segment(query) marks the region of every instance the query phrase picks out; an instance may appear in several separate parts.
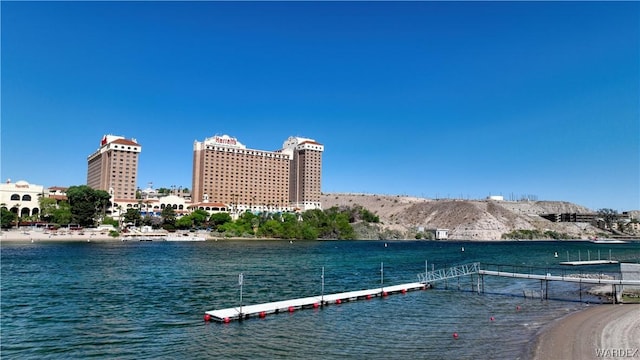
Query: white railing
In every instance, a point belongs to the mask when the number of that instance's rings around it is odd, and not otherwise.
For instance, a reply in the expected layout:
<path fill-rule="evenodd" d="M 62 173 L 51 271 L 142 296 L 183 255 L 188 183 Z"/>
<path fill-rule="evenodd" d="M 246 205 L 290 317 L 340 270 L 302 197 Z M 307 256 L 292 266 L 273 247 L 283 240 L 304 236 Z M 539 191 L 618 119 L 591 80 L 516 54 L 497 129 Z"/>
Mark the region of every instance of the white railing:
<path fill-rule="evenodd" d="M 478 273 L 480 269 L 480 263 L 476 262 L 477 263 L 465 264 L 448 268 L 429 271 L 417 275 L 420 283 L 431 283 L 447 279 L 474 274 Z"/>

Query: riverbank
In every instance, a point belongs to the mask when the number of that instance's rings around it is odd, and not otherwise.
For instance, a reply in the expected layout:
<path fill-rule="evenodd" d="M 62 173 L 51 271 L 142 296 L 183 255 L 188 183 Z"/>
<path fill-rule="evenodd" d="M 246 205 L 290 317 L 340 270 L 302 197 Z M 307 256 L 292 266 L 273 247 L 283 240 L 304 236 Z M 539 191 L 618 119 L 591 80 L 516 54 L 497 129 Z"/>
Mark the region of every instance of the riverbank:
<path fill-rule="evenodd" d="M 115 237 L 109 236 L 108 232 L 100 231 L 85 231 L 81 232 L 77 231 L 58 232 L 27 230 L 9 230 L 9 231 L 0 231 L 0 242 L 17 242 L 68 241 L 80 241 L 84 242 L 91 241 L 120 241 L 119 237 Z"/>
<path fill-rule="evenodd" d="M 0 232 L 0 242 L 36 242 L 59 241 L 76 241 L 80 242 L 103 241 L 121 241 L 120 236 L 116 237 L 109 236 L 108 232 L 100 231 L 60 231 L 56 232 L 27 230 L 11 230 Z M 250 241 L 261 240 L 292 241 L 299 241 L 297 240 L 290 240 L 270 238 L 242 237 L 214 237 L 207 233 L 206 236 L 199 232 L 198 235 L 203 235 L 209 241 L 225 241 L 252 240 Z"/>
<path fill-rule="evenodd" d="M 625 358 L 640 358 L 640 304 L 620 304 L 618 305 L 597 305 L 569 315 L 551 324 L 541 332 L 532 350 L 531 359 L 535 360 L 570 359 Z"/>
<path fill-rule="evenodd" d="M 108 232 L 88 230 L 82 231 L 57 231 L 31 230 L 14 230 L 0 231 L 0 242 L 9 242 L 64 241 L 80 241 L 84 242 L 91 241 L 120 241 L 120 236 L 116 237 L 109 236 Z M 219 236 L 215 236 L 209 233 L 198 233 L 198 235 L 205 236 L 206 240 L 211 241 L 284 241 L 309 241 L 300 239 L 288 239 L 257 237 L 239 237 L 235 236 L 231 237 Z M 546 240 L 542 239 L 536 240 L 525 240 L 502 239 L 498 240 L 491 240 L 492 243 L 496 243 L 549 241 L 568 242 L 585 242 L 586 240 L 577 239 L 559 240 Z M 467 242 L 471 243 L 480 241 L 481 240 L 449 239 L 447 240 L 424 240 L 422 241 L 447 242 Z M 388 240 L 378 240 L 382 242 L 387 241 L 400 241 L 404 240 L 411 241 L 415 241 L 415 239 L 390 239 Z M 334 240 L 316 239 L 319 241 L 332 241 Z M 371 241 L 371 239 L 359 239 L 365 241 Z"/>

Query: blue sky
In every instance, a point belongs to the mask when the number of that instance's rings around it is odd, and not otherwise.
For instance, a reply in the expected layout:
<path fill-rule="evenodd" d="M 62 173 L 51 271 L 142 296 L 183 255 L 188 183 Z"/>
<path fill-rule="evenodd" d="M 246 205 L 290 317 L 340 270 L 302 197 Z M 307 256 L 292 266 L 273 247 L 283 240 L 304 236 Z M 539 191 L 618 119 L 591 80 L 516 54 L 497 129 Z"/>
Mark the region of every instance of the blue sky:
<path fill-rule="evenodd" d="M 232 135 L 250 148 L 276 151 L 290 135 L 310 137 L 324 144 L 322 192 L 357 192 L 457 198 L 483 198 L 491 194 L 517 198 L 530 194 L 541 200 L 567 200 L 593 209 L 610 208 L 622 211 L 640 208 L 640 2 L 12 2 L 2 1 L 1 5 L 1 177 L 48 186 L 67 186 L 86 184 L 87 156 L 96 150 L 104 133 L 134 138 L 143 146 L 139 168 L 139 186 L 169 187 L 173 185 L 191 188 L 193 142 L 218 134 Z"/>

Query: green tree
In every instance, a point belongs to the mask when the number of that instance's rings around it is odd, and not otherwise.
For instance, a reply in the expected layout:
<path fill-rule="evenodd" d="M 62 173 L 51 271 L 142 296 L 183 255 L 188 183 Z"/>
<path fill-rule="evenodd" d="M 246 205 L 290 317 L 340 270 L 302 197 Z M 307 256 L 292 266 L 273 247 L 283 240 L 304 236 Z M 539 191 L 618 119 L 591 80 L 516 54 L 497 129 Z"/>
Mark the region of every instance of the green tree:
<path fill-rule="evenodd" d="M 372 213 L 368 210 L 364 208 L 360 208 L 360 214 L 363 221 L 371 223 L 380 223 L 379 216 L 378 216 Z"/>
<path fill-rule="evenodd" d="M 183 229 L 183 230 L 192 228 L 194 224 L 193 217 L 190 215 L 185 215 L 175 221 L 175 227 L 179 229 Z"/>
<path fill-rule="evenodd" d="M 251 219 L 251 224 L 254 235 L 255 234 L 257 233 L 260 225 L 260 219 L 261 218 L 255 217 Z"/>
<path fill-rule="evenodd" d="M 337 234 L 335 238 L 342 240 L 350 240 L 355 239 L 355 233 L 352 226 L 350 225 L 348 217 L 346 214 L 336 214 L 335 219 L 333 234 Z"/>
<path fill-rule="evenodd" d="M 112 225 L 114 228 L 118 228 L 119 224 L 117 220 L 116 220 L 111 217 L 105 216 L 102 220 L 102 224 L 108 225 Z"/>
<path fill-rule="evenodd" d="M 282 223 L 276 220 L 270 219 L 265 222 L 258 230 L 258 236 L 276 238 L 280 238 L 282 234 Z"/>
<path fill-rule="evenodd" d="M 136 227 L 141 225 L 141 222 L 142 218 L 139 209 L 129 208 L 124 215 L 124 220 L 125 224 L 132 224 Z"/>
<path fill-rule="evenodd" d="M 218 226 L 218 231 L 223 232 L 227 237 L 234 236 L 239 236 L 243 235 L 243 231 L 241 227 L 236 224 L 236 222 L 231 221 L 229 222 L 228 222 Z"/>
<path fill-rule="evenodd" d="M 602 219 L 604 222 L 605 228 L 610 229 L 612 229 L 612 225 L 616 219 L 617 219 L 618 215 L 617 211 L 609 208 L 598 209 L 597 213 Z"/>
<path fill-rule="evenodd" d="M 317 209 L 305 211 L 302 215 L 305 227 L 309 226 L 316 231 L 318 238 L 325 239 L 355 239 L 355 232 L 349 222 L 351 213 L 351 209 L 341 210 L 337 207 L 333 207 L 324 211 Z"/>
<path fill-rule="evenodd" d="M 106 191 L 100 190 L 94 190 L 93 195 L 95 199 L 96 208 L 99 212 L 101 216 L 99 217 L 104 218 L 105 215 L 106 217 L 106 211 L 111 205 L 111 198 L 110 194 Z"/>
<path fill-rule="evenodd" d="M 207 211 L 198 209 L 198 210 L 193 211 L 190 215 L 191 218 L 193 222 L 193 226 L 200 227 L 207 224 L 209 216 L 209 214 Z"/>
<path fill-rule="evenodd" d="M 72 221 L 77 223 L 82 226 L 93 226 L 95 223 L 95 219 L 100 210 L 104 214 L 106 207 L 109 203 L 110 195 L 105 191 L 99 190 L 95 190 L 88 186 L 84 185 L 78 186 L 71 186 L 66 191 L 68 202 L 71 207 Z"/>
<path fill-rule="evenodd" d="M 289 213 L 283 213 L 282 216 L 282 232 L 281 237 L 285 239 L 292 239 L 301 238 L 301 227 L 297 219 L 296 215 Z"/>
<path fill-rule="evenodd" d="M 630 229 L 631 227 L 630 222 L 625 221 L 621 220 L 619 220 L 616 222 L 617 228 L 617 230 L 623 233 Z"/>
<path fill-rule="evenodd" d="M 72 220 L 72 216 L 71 207 L 67 201 L 59 203 L 57 208 L 53 212 L 51 218 L 51 222 L 59 225 L 64 226 L 71 224 Z"/>
<path fill-rule="evenodd" d="M 315 229 L 317 234 L 323 234 L 328 232 L 329 225 L 327 213 L 321 210 L 317 209 L 311 209 L 313 210 L 308 210 L 302 213 L 302 217 L 304 224 L 311 227 Z"/>
<path fill-rule="evenodd" d="M 46 197 L 39 197 L 40 214 L 40 219 L 46 222 L 51 222 L 55 211 L 58 207 L 57 201 L 55 199 Z"/>
<path fill-rule="evenodd" d="M 162 211 L 161 213 L 161 217 L 163 221 L 163 225 L 170 224 L 168 225 L 174 226 L 176 221 L 176 214 L 174 209 L 170 206 L 166 206 Z"/>
<path fill-rule="evenodd" d="M 228 213 L 224 212 L 225 213 L 220 212 L 222 213 L 216 213 L 212 214 L 209 220 L 214 229 L 218 230 L 220 226 L 233 221 L 231 217 Z"/>
<path fill-rule="evenodd" d="M 17 215 L 14 213 L 10 211 L 5 207 L 2 207 L 0 211 L 0 224 L 1 228 L 6 229 L 8 229 L 12 227 L 15 223 L 17 219 Z"/>
<path fill-rule="evenodd" d="M 257 216 L 256 215 L 250 212 L 244 212 L 235 222 L 239 228 L 242 234 L 249 234 L 254 235 L 254 227 L 253 223 L 254 221 L 253 219 Z"/>
<path fill-rule="evenodd" d="M 300 234 L 300 238 L 304 239 L 305 240 L 313 240 L 318 239 L 318 232 L 316 228 L 309 224 L 303 224 L 301 228 Z"/>
<path fill-rule="evenodd" d="M 301 214 L 282 213 L 278 214 L 263 212 L 257 215 L 247 211 L 241 215 L 236 221 L 232 221 L 228 213 L 215 214 L 211 216 L 210 221 L 217 231 L 221 232 L 228 236 L 244 236 L 248 234 L 253 234 L 258 236 L 288 239 L 356 239 L 356 233 L 350 222 L 355 221 L 374 222 L 379 221 L 377 216 L 365 210 L 361 206 L 341 208 L 335 207 L 325 210 L 315 209 L 306 211 Z"/>

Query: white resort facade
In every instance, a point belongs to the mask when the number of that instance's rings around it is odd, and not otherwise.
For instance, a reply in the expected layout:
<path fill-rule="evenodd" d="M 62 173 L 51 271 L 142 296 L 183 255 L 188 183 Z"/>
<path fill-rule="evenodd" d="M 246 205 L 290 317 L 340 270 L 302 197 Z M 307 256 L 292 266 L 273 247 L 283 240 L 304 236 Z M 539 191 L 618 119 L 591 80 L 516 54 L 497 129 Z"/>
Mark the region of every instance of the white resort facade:
<path fill-rule="evenodd" d="M 45 191 L 44 186 L 40 185 L 31 184 L 23 180 L 18 181 L 14 183 L 9 179 L 4 183 L 0 184 L 0 206 L 3 207 L 17 215 L 21 218 L 34 217 L 39 216 L 41 211 L 39 201 L 40 197 L 45 196 Z"/>

